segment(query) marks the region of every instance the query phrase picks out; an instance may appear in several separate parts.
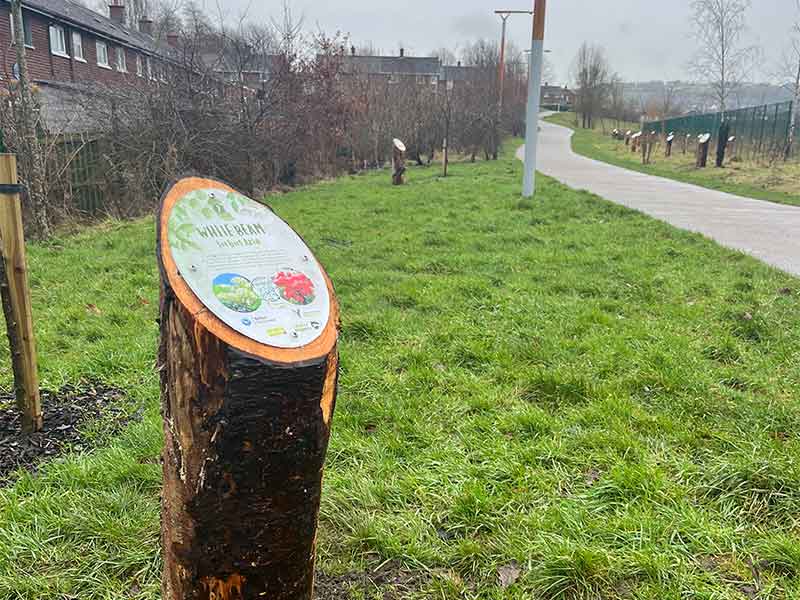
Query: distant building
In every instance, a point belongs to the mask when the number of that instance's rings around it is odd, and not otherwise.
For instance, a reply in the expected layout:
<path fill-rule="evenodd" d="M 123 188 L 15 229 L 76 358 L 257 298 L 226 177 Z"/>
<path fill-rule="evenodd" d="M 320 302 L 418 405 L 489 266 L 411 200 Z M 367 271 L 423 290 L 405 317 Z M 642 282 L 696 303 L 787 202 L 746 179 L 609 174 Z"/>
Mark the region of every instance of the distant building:
<path fill-rule="evenodd" d="M 478 67 L 470 66 L 463 66 L 460 62 L 455 66 L 443 65 L 439 57 L 408 57 L 402 48 L 398 56 L 371 56 L 357 55 L 354 47 L 350 54 L 344 57 L 341 72 L 344 76 L 361 74 L 374 79 L 384 80 L 391 84 L 408 84 L 436 86 L 437 90 L 441 86 L 448 90 L 456 88 L 469 82 L 477 81 L 485 77 L 486 71 Z"/>
<path fill-rule="evenodd" d="M 576 94 L 571 90 L 566 87 L 554 86 L 545 83 L 541 89 L 541 104 L 543 108 L 565 111 L 574 109 L 576 101 Z"/>
<path fill-rule="evenodd" d="M 353 75 L 363 74 L 370 77 L 387 79 L 389 83 L 415 83 L 421 85 L 438 85 L 442 68 L 440 60 L 435 57 L 414 57 L 406 56 L 403 48 L 398 56 L 364 56 L 356 54 L 353 47 L 350 55 L 343 57 L 342 73 Z"/>

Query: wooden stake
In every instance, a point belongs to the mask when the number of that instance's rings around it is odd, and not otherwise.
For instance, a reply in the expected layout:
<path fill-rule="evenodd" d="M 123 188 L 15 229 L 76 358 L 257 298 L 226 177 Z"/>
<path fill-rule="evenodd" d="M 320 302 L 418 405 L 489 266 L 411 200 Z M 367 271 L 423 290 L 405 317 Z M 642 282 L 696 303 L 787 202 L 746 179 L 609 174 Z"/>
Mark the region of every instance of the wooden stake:
<path fill-rule="evenodd" d="M 22 413 L 22 430 L 29 433 L 42 430 L 43 423 L 37 367 L 37 361 L 27 269 L 20 196 L 18 192 L 0 194 L 0 250 L 2 257 L 0 268 L 0 290 L 10 347 L 17 405 Z M 16 156 L 12 154 L 0 154 L 0 185 L 18 185 Z"/>
<path fill-rule="evenodd" d="M 406 171 L 405 162 L 406 145 L 399 139 L 394 139 L 392 148 L 393 154 L 393 168 L 392 181 L 393 185 L 401 185 L 405 184 L 404 175 Z"/>
<path fill-rule="evenodd" d="M 210 189 L 234 192 L 229 186 L 213 180 L 191 177 L 175 183 L 163 197 L 158 226 L 158 257 L 161 273 L 161 334 L 160 357 L 165 443 L 163 458 L 162 533 L 164 564 L 162 591 L 163 600 L 311 600 L 313 591 L 316 529 L 321 495 L 322 473 L 336 396 L 338 372 L 338 308 L 330 280 L 319 267 L 330 300 L 328 321 L 316 323 L 320 336 L 302 347 L 276 347 L 261 343 L 222 321 L 226 314 L 202 303 L 180 271 L 174 243 L 200 243 L 192 222 L 171 229 L 171 214 L 187 214 L 180 200 Z M 203 232 L 224 244 L 241 242 L 240 232 L 254 232 L 253 217 L 262 208 L 248 199 L 244 211 Z M 275 328 L 274 313 L 250 313 L 236 322 L 246 321 L 259 331 Z M 227 272 L 217 256 L 199 256 L 190 268 L 209 273 Z M 282 269 L 293 260 L 282 247 L 265 245 L 255 249 L 260 261 L 277 252 Z M 269 309 L 301 314 L 303 306 L 275 309 Z M 234 268 L 241 271 L 246 260 L 241 253 Z M 269 302 L 281 304 L 280 296 L 270 296 Z M 302 260 L 315 261 L 309 252 Z M 247 245 L 235 249 L 247 253 Z"/>

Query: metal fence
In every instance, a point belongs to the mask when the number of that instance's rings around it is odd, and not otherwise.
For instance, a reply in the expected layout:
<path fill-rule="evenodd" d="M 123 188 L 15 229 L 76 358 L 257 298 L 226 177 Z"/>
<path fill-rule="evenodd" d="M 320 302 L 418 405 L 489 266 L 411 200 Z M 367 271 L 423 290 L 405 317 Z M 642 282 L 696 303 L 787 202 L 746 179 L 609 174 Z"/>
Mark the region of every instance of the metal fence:
<path fill-rule="evenodd" d="M 676 136 L 687 135 L 697 136 L 708 132 L 716 139 L 723 121 L 728 122 L 730 136 L 735 136 L 734 155 L 742 159 L 761 159 L 782 157 L 787 150 L 792 110 L 792 101 L 781 103 L 757 106 L 729 111 L 679 117 L 659 121 L 645 122 L 644 130 L 667 134 L 675 132 Z M 791 147 L 790 152 L 796 156 L 798 151 Z"/>
<path fill-rule="evenodd" d="M 88 133 L 68 133 L 48 137 L 47 142 L 48 175 L 51 180 L 50 201 L 69 214 L 76 211 L 82 214 L 94 215 L 102 212 L 104 208 L 105 192 L 105 182 L 101 148 L 101 142 L 96 135 Z"/>

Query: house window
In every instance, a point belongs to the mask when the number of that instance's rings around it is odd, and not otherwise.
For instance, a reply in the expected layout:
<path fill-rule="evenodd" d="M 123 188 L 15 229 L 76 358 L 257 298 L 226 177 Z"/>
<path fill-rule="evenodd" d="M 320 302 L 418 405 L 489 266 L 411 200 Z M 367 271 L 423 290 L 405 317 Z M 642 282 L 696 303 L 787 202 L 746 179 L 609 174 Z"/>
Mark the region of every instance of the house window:
<path fill-rule="evenodd" d="M 454 80 L 448 80 L 446 84 L 446 89 L 449 90 L 453 90 L 454 88 Z"/>
<path fill-rule="evenodd" d="M 96 44 L 97 61 L 97 65 L 106 68 L 111 68 L 109 63 L 107 43 L 101 41 L 97 41 Z"/>
<path fill-rule="evenodd" d="M 64 57 L 70 57 L 67 53 L 65 32 L 63 27 L 55 25 L 50 25 L 49 29 L 50 49 L 52 54 Z"/>
<path fill-rule="evenodd" d="M 144 77 L 144 64 L 143 59 L 141 55 L 137 55 L 136 58 L 136 68 L 137 76 L 142 77 Z"/>
<path fill-rule="evenodd" d="M 388 82 L 391 84 L 395 84 L 399 83 L 399 78 L 398 76 L 394 74 L 390 74 L 389 77 Z"/>
<path fill-rule="evenodd" d="M 152 80 L 154 79 L 154 75 L 152 61 L 150 57 L 146 57 L 146 67 L 147 75 L 148 79 Z"/>
<path fill-rule="evenodd" d="M 124 73 L 127 72 L 126 55 L 126 50 L 122 47 L 116 47 L 116 64 L 117 70 Z"/>
<path fill-rule="evenodd" d="M 85 62 L 82 44 L 82 37 L 80 33 L 76 31 L 73 31 L 71 36 L 72 40 L 72 54 L 74 59 L 80 61 Z"/>
<path fill-rule="evenodd" d="M 23 19 L 24 41 L 25 46 L 33 49 L 32 30 L 29 21 L 25 19 L 23 13 Z M 13 14 L 9 14 L 10 22 L 11 39 L 12 43 L 16 43 L 15 26 Z"/>

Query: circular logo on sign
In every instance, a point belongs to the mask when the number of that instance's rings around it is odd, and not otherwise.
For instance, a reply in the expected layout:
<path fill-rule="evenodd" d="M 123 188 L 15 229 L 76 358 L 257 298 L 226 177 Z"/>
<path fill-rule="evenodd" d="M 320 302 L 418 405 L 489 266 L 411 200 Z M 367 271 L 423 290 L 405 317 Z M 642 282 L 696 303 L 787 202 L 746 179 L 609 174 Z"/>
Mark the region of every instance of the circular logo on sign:
<path fill-rule="evenodd" d="M 246 278 L 240 275 L 231 273 L 225 273 L 214 278 L 213 283 L 213 293 L 222 304 L 226 307 L 237 312 L 244 313 L 248 313 L 256 311 L 261 306 L 261 298 L 256 294 L 250 281 Z"/>

